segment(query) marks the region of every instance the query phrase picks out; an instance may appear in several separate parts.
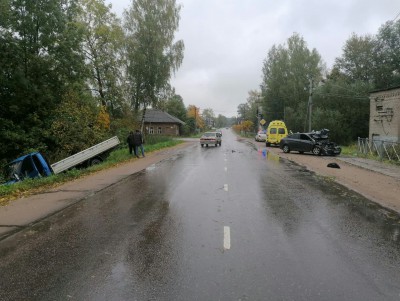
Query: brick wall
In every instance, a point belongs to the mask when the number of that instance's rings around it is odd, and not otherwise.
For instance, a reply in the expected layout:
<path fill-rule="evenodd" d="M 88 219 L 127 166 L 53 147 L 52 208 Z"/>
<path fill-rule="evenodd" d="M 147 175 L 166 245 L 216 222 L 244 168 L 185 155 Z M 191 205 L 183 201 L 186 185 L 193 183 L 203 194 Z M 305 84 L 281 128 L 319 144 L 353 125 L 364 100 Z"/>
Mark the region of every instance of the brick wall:
<path fill-rule="evenodd" d="M 369 134 L 369 138 L 372 139 L 382 140 L 394 142 L 400 142 L 400 88 L 376 92 L 370 94 L 370 111 Z"/>

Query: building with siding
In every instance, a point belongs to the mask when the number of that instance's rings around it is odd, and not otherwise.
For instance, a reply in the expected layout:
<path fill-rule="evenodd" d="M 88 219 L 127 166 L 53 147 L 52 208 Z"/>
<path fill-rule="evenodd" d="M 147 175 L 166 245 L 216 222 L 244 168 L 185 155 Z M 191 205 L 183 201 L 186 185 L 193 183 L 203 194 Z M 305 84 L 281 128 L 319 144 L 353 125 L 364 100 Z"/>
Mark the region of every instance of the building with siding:
<path fill-rule="evenodd" d="M 400 86 L 393 88 L 371 92 L 370 97 L 370 111 L 369 134 L 370 141 L 393 142 L 400 142 Z"/>
<path fill-rule="evenodd" d="M 179 136 L 182 132 L 181 128 L 185 123 L 179 119 L 167 113 L 160 110 L 154 109 L 147 109 L 145 114 L 144 125 L 146 134 L 153 135 L 175 136 Z"/>

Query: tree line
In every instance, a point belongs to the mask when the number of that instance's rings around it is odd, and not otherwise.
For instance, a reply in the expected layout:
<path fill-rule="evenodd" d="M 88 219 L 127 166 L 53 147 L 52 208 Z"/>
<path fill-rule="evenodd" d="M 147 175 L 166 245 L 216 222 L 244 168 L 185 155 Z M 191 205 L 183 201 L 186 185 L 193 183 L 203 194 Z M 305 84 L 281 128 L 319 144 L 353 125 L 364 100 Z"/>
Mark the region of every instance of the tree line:
<path fill-rule="evenodd" d="M 376 34 L 360 36 L 354 33 L 350 37 L 344 44 L 341 56 L 335 59 L 333 67 L 329 70 L 316 49 L 309 49 L 305 40 L 300 34 L 296 33 L 289 37 L 284 45 L 275 45 L 270 48 L 262 67 L 262 81 L 260 85 L 260 91 L 250 91 L 246 102 L 238 106 L 238 119 L 252 121 L 256 126 L 258 123 L 257 114 L 268 122 L 275 119 L 284 120 L 288 128 L 295 132 L 308 131 L 309 108 L 308 103 L 311 94 L 313 104 L 311 117 L 312 123 L 312 129 L 317 130 L 324 128 L 329 128 L 331 138 L 342 144 L 348 144 L 360 137 L 368 137 L 369 125 L 369 95 L 371 91 L 400 86 L 400 20 L 396 22 L 390 21 L 382 25 Z"/>
<path fill-rule="evenodd" d="M 170 84 L 171 75 L 178 70 L 184 58 L 184 41 L 174 39 L 179 26 L 181 6 L 174 0 L 134 0 L 120 19 L 113 13 L 111 5 L 106 5 L 104 0 L 0 0 L 0 156 L 0 165 L 31 151 L 39 151 L 45 154 L 51 162 L 70 155 L 117 134 L 124 141 L 129 131 L 135 128 L 142 128 L 147 107 L 159 108 L 187 123 L 182 129 L 187 135 L 211 127 L 228 125 L 231 121 L 221 115 L 215 116 L 211 108 L 201 110 L 192 104 L 186 107 L 181 97 Z"/>
<path fill-rule="evenodd" d="M 132 127 L 140 127 L 146 107 L 150 105 L 156 106 L 164 100 L 179 103 L 179 97 L 175 95 L 169 84 L 171 74 L 178 69 L 183 59 L 184 41 L 174 39 L 179 23 L 181 6 L 174 0 L 134 0 L 120 20 L 103 0 L 38 0 L 34 1 L 20 0 L 0 0 L 0 160 L 0 165 L 29 151 L 40 151 L 46 154 L 51 161 L 59 159 L 88 147 L 113 135 L 125 136 Z"/>

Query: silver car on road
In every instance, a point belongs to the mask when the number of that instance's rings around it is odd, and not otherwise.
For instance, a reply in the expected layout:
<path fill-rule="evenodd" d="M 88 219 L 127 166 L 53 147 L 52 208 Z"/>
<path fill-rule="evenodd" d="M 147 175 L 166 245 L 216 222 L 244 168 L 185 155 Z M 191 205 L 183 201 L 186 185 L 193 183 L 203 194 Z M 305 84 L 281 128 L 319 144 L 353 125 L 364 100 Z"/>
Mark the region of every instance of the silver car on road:
<path fill-rule="evenodd" d="M 207 147 L 210 145 L 221 146 L 222 140 L 222 134 L 218 132 L 205 132 L 200 139 L 200 143 L 201 147 L 205 146 Z"/>

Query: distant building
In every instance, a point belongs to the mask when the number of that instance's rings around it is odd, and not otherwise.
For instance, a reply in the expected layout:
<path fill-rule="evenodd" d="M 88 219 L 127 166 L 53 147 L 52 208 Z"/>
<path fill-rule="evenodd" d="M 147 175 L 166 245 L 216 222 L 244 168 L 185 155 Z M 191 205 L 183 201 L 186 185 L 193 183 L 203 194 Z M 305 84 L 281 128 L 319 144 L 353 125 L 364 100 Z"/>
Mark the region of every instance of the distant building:
<path fill-rule="evenodd" d="M 393 88 L 371 92 L 370 97 L 370 111 L 369 134 L 370 141 L 400 142 L 400 86 Z"/>
<path fill-rule="evenodd" d="M 147 109 L 146 112 L 144 122 L 145 130 L 146 134 L 155 135 L 174 136 L 178 136 L 182 133 L 181 128 L 185 123 L 179 119 L 167 113 L 160 110 L 154 109 Z"/>

